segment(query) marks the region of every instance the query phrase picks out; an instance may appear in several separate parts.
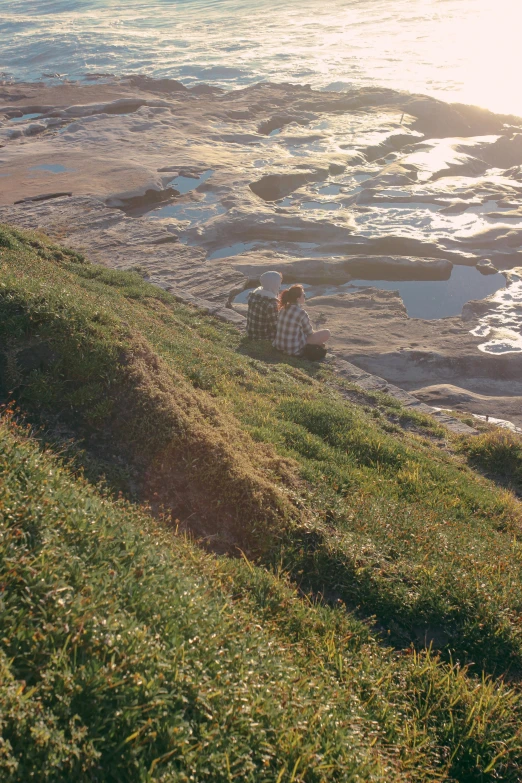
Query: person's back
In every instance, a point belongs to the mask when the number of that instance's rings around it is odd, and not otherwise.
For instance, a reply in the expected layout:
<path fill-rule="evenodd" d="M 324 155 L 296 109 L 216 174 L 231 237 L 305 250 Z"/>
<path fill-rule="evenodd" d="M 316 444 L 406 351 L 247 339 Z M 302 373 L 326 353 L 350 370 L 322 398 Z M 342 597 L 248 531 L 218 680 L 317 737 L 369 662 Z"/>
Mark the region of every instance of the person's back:
<path fill-rule="evenodd" d="M 282 277 L 280 273 L 271 271 L 263 274 L 260 278 L 261 286 L 251 292 L 248 298 L 248 305 L 246 331 L 249 339 L 260 339 L 273 340 L 276 334 L 278 315 L 278 295 Z"/>
<path fill-rule="evenodd" d="M 294 285 L 289 289 L 282 292 L 280 298 L 280 306 L 275 339 L 273 345 L 276 349 L 293 356 L 305 356 L 308 350 L 307 346 L 322 347 L 322 355 L 326 354 L 325 344 L 330 336 L 330 331 L 326 329 L 314 332 L 311 322 L 307 313 L 302 307 L 305 301 L 304 288 L 299 285 Z M 306 358 L 319 358 L 314 355 Z"/>
<path fill-rule="evenodd" d="M 307 342 L 307 336 L 313 332 L 308 315 L 299 304 L 291 303 L 283 307 L 279 312 L 276 335 L 273 345 L 276 349 L 290 355 L 299 356 Z"/>

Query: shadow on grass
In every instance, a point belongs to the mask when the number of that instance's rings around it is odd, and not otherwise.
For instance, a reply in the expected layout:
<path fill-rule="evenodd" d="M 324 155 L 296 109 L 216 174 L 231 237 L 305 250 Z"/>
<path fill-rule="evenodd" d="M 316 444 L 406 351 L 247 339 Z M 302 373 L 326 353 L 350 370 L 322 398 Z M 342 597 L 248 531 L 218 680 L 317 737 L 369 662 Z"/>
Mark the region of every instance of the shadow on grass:
<path fill-rule="evenodd" d="M 513 635 L 509 626 L 503 619 L 481 605 L 480 593 L 471 588 L 460 596 L 462 602 L 457 602 L 451 585 L 436 598 L 425 589 L 415 602 L 409 605 L 381 579 L 376 578 L 371 568 L 362 568 L 345 553 L 336 549 L 321 531 L 305 530 L 294 533 L 292 541 L 276 553 L 276 561 L 281 564 L 302 593 L 330 606 L 342 603 L 352 615 L 374 629 L 383 645 L 397 650 L 414 649 L 418 651 L 430 648 L 445 660 L 469 667 L 473 673 L 494 676 L 508 676 L 511 681 L 521 682 L 522 676 L 522 658 L 518 641 Z"/>
<path fill-rule="evenodd" d="M 504 429 L 496 428 L 474 438 L 463 438 L 456 449 L 466 455 L 468 462 L 473 468 L 492 480 L 498 485 L 511 491 L 520 498 L 522 498 L 522 436 Z"/>
<path fill-rule="evenodd" d="M 276 350 L 268 340 L 252 340 L 247 337 L 243 337 L 240 342 L 236 352 L 265 363 L 275 365 L 279 364 L 293 367 L 302 371 L 311 377 L 316 379 L 327 364 L 323 361 L 312 361 L 285 354 L 280 351 Z"/>

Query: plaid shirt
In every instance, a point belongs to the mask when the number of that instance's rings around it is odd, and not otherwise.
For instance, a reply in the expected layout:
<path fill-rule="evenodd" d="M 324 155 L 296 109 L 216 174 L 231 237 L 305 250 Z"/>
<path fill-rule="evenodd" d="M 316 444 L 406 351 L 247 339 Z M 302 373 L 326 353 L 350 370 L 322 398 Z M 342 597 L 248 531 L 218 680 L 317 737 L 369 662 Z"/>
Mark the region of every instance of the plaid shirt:
<path fill-rule="evenodd" d="M 278 303 L 276 299 L 265 296 L 253 292 L 249 294 L 248 302 L 247 323 L 246 328 L 249 339 L 264 339 L 273 340 L 276 334 L 278 318 Z"/>
<path fill-rule="evenodd" d="M 287 354 L 296 356 L 300 354 L 307 342 L 307 338 L 313 331 L 308 314 L 300 305 L 292 304 L 281 309 L 279 313 L 276 336 L 273 344 L 275 348 Z"/>

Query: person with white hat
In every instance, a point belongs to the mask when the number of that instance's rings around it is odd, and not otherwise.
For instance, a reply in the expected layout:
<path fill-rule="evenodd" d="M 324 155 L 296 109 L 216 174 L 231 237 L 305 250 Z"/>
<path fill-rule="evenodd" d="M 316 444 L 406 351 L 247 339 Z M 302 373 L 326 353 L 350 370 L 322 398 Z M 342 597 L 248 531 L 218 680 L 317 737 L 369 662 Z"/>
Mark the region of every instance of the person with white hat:
<path fill-rule="evenodd" d="M 267 271 L 260 276 L 261 285 L 249 294 L 248 300 L 247 323 L 246 328 L 247 336 L 251 339 L 258 339 L 273 340 L 276 334 L 279 308 L 278 296 L 283 276 L 278 271 Z"/>

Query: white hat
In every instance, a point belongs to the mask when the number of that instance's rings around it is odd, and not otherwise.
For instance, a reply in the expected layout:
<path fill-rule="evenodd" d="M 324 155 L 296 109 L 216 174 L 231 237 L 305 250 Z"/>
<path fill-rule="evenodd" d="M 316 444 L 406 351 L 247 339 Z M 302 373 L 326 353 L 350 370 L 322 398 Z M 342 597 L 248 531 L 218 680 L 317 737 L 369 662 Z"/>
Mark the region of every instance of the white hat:
<path fill-rule="evenodd" d="M 277 296 L 279 292 L 282 280 L 282 274 L 276 271 L 268 271 L 263 273 L 260 277 L 260 282 L 263 288 L 269 291 Z"/>

